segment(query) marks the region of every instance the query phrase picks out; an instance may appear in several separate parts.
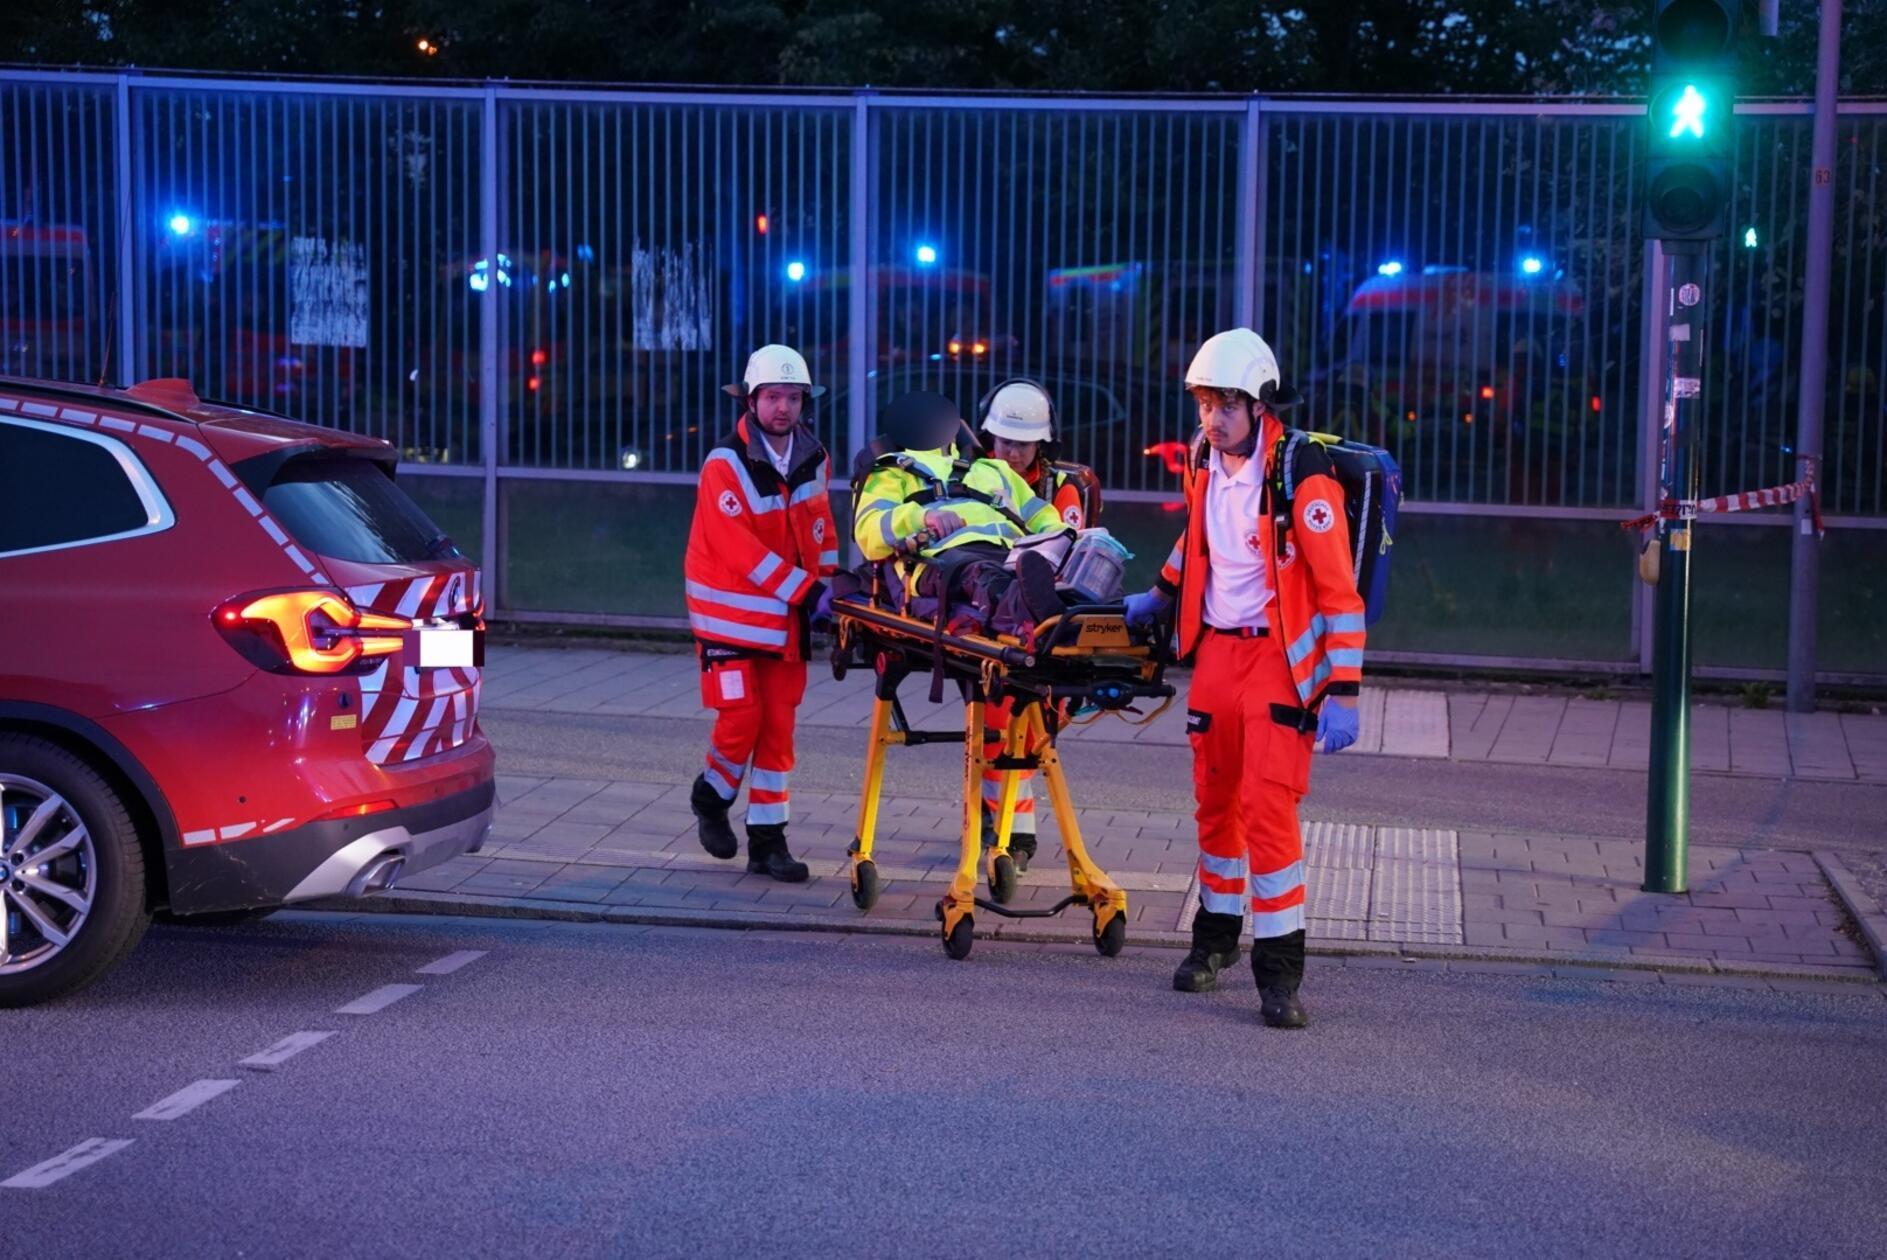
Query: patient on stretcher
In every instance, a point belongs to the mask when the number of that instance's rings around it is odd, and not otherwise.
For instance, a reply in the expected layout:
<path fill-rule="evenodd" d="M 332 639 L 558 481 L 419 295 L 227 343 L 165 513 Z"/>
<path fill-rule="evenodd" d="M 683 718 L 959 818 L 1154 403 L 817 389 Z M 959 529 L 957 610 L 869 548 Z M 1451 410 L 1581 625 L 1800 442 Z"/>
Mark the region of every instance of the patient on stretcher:
<path fill-rule="evenodd" d="M 990 458 L 959 457 L 956 439 L 966 430 L 955 406 L 940 394 L 916 391 L 893 400 L 882 416 L 887 449 L 874 460 L 857 493 L 853 536 L 867 559 L 886 568 L 886 585 L 895 610 L 929 621 L 941 617 L 950 633 L 1031 636 L 1036 625 L 1063 612 L 1053 564 L 1026 550 L 1009 565 L 1011 548 L 1022 538 L 1062 528 L 1059 513 L 1005 463 Z"/>

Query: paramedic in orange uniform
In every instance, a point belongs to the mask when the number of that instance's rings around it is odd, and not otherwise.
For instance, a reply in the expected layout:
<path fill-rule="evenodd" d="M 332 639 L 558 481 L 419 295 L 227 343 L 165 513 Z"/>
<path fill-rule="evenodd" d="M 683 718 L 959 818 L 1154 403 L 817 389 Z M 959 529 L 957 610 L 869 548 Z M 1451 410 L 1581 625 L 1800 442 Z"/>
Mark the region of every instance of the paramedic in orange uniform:
<path fill-rule="evenodd" d="M 1266 1025 L 1301 1029 L 1308 1021 L 1298 994 L 1305 966 L 1305 877 L 1298 805 L 1308 786 L 1313 741 L 1336 753 L 1356 740 L 1365 610 L 1354 581 L 1343 493 L 1320 446 L 1297 442 L 1287 503 L 1276 457 L 1285 430 L 1275 410 L 1296 400 L 1281 384 L 1276 355 L 1253 331 L 1241 327 L 1206 340 L 1187 371 L 1186 386 L 1196 402 L 1202 433 L 1191 450 L 1185 482 L 1186 526 L 1154 589 L 1128 599 L 1128 620 L 1146 624 L 1176 605 L 1175 648 L 1195 664 L 1186 719 L 1194 761 L 1200 900 L 1191 950 L 1174 975 L 1174 988 L 1193 993 L 1213 989 L 1219 970 L 1236 962 L 1243 915 L 1252 917 L 1252 965 Z"/>
<path fill-rule="evenodd" d="M 827 492 L 830 472 L 828 453 L 802 417 L 809 399 L 825 392 L 812 384 L 804 358 L 784 345 L 767 345 L 750 356 L 742 383 L 725 389 L 746 403 L 735 429 L 712 448 L 702 469 L 684 567 L 687 608 L 701 666 L 703 701 L 716 715 L 704 771 L 695 781 L 690 799 L 702 845 L 715 858 L 732 859 L 739 847 L 728 813 L 744 779 L 750 787 L 747 807 L 748 871 L 786 882 L 806 881 L 809 868 L 792 857 L 786 843 L 796 711 L 806 688 L 811 624 L 829 615 L 830 593 L 825 581 L 838 566 L 838 540 Z"/>

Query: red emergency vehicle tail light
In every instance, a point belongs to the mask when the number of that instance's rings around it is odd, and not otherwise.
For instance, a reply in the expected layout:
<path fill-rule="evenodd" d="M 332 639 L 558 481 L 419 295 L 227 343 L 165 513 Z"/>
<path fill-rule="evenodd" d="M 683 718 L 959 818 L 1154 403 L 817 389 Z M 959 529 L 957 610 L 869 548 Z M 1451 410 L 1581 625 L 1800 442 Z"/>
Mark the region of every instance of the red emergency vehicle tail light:
<path fill-rule="evenodd" d="M 338 807 L 321 814 L 311 821 L 317 822 L 358 817 L 389 811 L 397 808 L 396 801 L 389 799 L 382 799 Z"/>
<path fill-rule="evenodd" d="M 1595 395 L 1590 398 L 1589 403 L 1591 411 L 1596 414 L 1600 413 L 1602 409 L 1601 397 Z"/>
<path fill-rule="evenodd" d="M 1489 385 L 1480 386 L 1479 395 L 1482 400 L 1492 400 L 1495 395 L 1495 390 L 1493 386 Z"/>
<path fill-rule="evenodd" d="M 323 675 L 342 674 L 365 662 L 397 652 L 412 624 L 407 618 L 359 610 L 343 596 L 333 590 L 311 589 L 245 595 L 222 603 L 213 614 L 213 622 L 232 646 L 257 665 L 272 672 Z"/>

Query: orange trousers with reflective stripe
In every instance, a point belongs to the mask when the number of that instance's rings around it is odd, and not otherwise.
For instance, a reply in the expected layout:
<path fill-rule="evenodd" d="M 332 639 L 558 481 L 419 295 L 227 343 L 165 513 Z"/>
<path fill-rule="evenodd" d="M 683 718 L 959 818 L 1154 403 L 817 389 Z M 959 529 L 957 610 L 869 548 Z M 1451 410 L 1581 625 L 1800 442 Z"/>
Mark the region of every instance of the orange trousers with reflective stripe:
<path fill-rule="evenodd" d="M 1036 802 L 1034 792 L 1035 771 L 1020 771 L 1011 835 L 1036 835 Z M 985 743 L 985 757 L 992 761 L 1001 755 L 1004 739 L 1012 720 L 1014 701 L 1011 696 L 987 706 L 985 710 L 985 726 L 989 737 Z M 983 771 L 982 802 L 993 818 L 1000 810 L 1004 771 L 991 767 Z M 1024 753 L 1036 751 L 1032 744 Z"/>
<path fill-rule="evenodd" d="M 706 778 L 720 796 L 732 802 L 744 778 L 750 781 L 746 824 L 785 825 L 790 817 L 789 777 L 795 762 L 794 733 L 797 711 L 807 683 L 808 666 L 804 660 L 789 661 L 770 656 L 752 656 L 741 662 L 747 671 L 737 699 L 715 698 L 716 717 L 706 761 Z"/>
<path fill-rule="evenodd" d="M 1314 733 L 1297 731 L 1272 720 L 1271 705 L 1299 706 L 1290 671 L 1275 636 L 1247 638 L 1206 630 L 1198 649 L 1188 701 L 1187 730 L 1193 753 L 1201 909 L 1222 914 L 1252 914 L 1252 936 L 1258 939 L 1287 935 L 1305 927 L 1304 854 L 1297 806 L 1307 790 Z"/>

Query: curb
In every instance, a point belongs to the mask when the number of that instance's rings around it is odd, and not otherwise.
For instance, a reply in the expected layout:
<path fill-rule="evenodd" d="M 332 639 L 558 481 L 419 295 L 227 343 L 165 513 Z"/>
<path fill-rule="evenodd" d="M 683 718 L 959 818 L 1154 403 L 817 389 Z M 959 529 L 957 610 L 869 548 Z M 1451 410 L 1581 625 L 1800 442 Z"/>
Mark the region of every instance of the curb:
<path fill-rule="evenodd" d="M 1877 971 L 1883 981 L 1887 981 L 1887 913 L 1861 886 L 1836 853 L 1825 850 L 1813 850 L 1812 855 L 1846 911 L 1856 920 L 1874 956 Z"/>
<path fill-rule="evenodd" d="M 1679 955 L 1643 955 L 1530 951 L 1526 949 L 1339 940 L 1312 940 L 1308 952 L 1317 957 L 1366 960 L 1373 966 L 1399 962 L 1434 970 L 1453 962 L 1486 969 L 1567 978 L 1656 980 L 1666 974 L 1756 985 L 1810 982 L 1816 987 L 1868 987 L 1879 993 L 1876 976 L 1858 968 L 1823 968 L 1804 965 L 1723 962 Z M 406 892 L 355 899 L 328 899 L 300 904 L 286 909 L 361 914 L 399 914 L 701 928 L 734 931 L 798 932 L 936 938 L 938 931 L 927 922 L 725 911 L 711 912 L 652 907 L 611 907 L 529 898 L 477 897 L 442 893 Z M 977 937 L 1006 942 L 1073 945 L 1079 938 L 1001 920 L 990 928 L 979 928 Z M 1190 935 L 1171 931 L 1130 932 L 1128 945 L 1183 950 L 1191 946 Z M 1878 930 L 1887 934 L 1887 917 L 1875 915 Z M 1884 937 L 1873 945 L 1877 960 L 1882 957 Z"/>

